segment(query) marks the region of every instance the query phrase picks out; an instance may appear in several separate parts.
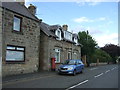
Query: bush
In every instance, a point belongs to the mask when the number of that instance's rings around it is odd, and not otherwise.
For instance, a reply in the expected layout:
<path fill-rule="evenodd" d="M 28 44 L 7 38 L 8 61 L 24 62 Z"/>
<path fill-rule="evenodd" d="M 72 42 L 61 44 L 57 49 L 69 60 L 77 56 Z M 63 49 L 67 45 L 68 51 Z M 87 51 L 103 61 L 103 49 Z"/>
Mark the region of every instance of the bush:
<path fill-rule="evenodd" d="M 99 60 L 99 62 L 108 62 L 112 61 L 112 59 L 109 54 L 108 54 L 104 51 L 100 49 L 96 49 L 94 54 L 95 55 L 91 56 L 91 62 L 96 63 L 97 61 L 98 58 Z"/>

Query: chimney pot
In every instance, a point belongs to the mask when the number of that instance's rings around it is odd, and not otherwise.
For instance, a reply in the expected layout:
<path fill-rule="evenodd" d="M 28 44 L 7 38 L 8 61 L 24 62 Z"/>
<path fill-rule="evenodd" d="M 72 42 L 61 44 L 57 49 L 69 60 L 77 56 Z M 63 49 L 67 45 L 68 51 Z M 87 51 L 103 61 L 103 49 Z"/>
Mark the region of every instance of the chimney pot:
<path fill-rule="evenodd" d="M 22 5 L 25 5 L 25 0 L 17 0 L 15 1 Z"/>
<path fill-rule="evenodd" d="M 67 30 L 66 31 L 68 30 L 68 25 L 63 25 L 63 30 Z"/>
<path fill-rule="evenodd" d="M 28 8 L 30 12 L 34 15 L 36 14 L 36 6 L 35 6 L 31 4 L 30 5 Z"/>

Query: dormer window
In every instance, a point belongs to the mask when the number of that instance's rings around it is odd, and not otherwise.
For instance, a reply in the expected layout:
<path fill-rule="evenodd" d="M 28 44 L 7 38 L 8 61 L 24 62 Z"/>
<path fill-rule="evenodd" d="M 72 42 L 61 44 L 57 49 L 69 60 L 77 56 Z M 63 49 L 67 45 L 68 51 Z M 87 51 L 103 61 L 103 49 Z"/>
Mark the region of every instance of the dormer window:
<path fill-rule="evenodd" d="M 72 41 L 72 33 L 68 32 L 69 31 L 64 31 L 64 38 Z"/>
<path fill-rule="evenodd" d="M 58 38 L 57 39 L 57 40 L 61 40 L 61 32 L 58 28 L 55 33 Z"/>
<path fill-rule="evenodd" d="M 74 41 L 77 45 L 78 41 L 78 40 L 75 36 Z"/>

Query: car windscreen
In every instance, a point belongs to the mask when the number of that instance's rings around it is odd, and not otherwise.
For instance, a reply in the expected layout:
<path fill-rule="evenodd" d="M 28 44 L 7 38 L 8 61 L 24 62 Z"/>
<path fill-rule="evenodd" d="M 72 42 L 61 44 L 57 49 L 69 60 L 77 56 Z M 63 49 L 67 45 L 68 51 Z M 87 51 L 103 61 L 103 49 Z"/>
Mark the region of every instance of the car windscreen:
<path fill-rule="evenodd" d="M 71 65 L 75 65 L 76 63 L 76 61 L 74 60 L 66 60 L 63 64 Z"/>

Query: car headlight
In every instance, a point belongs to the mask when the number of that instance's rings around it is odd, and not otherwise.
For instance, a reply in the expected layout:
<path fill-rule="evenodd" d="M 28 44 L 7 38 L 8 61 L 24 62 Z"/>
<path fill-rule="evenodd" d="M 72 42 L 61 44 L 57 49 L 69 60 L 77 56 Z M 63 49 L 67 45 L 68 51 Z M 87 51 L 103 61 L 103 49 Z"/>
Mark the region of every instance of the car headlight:
<path fill-rule="evenodd" d="M 68 70 L 72 70 L 73 68 L 74 67 L 70 67 L 69 69 L 68 67 Z"/>

